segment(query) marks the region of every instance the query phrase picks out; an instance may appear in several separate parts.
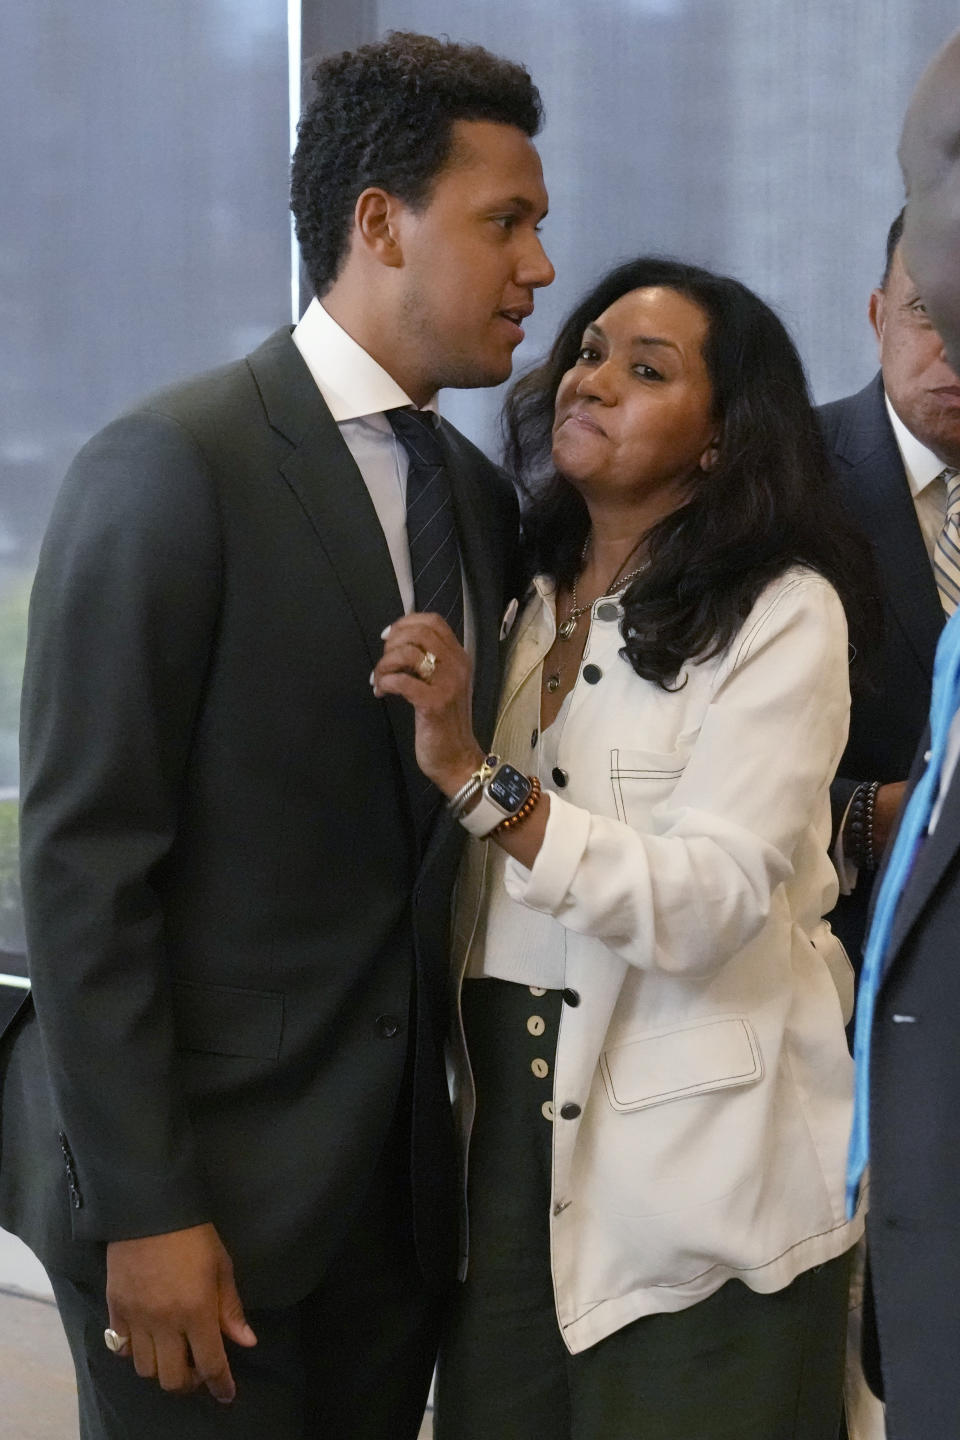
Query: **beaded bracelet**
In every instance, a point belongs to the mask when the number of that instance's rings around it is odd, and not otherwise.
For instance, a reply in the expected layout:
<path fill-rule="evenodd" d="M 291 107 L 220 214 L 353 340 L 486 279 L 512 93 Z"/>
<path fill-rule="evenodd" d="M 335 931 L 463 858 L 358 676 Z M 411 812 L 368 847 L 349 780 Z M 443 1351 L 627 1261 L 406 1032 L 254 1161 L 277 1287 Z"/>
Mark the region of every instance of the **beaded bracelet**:
<path fill-rule="evenodd" d="M 541 784 L 539 778 L 535 776 L 528 777 L 531 783 L 530 794 L 516 813 L 507 817 L 492 830 L 487 838 L 491 838 L 504 833 L 518 826 L 535 808 L 541 796 Z"/>
<path fill-rule="evenodd" d="M 877 864 L 874 831 L 874 814 L 877 794 L 881 785 L 879 780 L 863 783 L 857 787 L 850 803 L 848 818 L 844 831 L 844 851 L 859 868 L 874 870 Z"/>

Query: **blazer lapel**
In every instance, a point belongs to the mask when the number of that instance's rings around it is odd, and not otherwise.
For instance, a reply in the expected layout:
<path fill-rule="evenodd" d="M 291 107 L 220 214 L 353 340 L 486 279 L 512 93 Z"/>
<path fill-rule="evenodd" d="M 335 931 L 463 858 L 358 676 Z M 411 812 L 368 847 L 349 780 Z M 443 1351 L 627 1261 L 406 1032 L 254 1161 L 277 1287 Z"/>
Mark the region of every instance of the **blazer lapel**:
<path fill-rule="evenodd" d="M 848 507 L 860 521 L 874 547 L 890 608 L 926 672 L 932 676 L 933 656 L 945 619 L 899 452 L 886 409 L 881 380 L 879 376 L 857 396 L 858 403 L 837 438 L 836 449 L 852 468 L 841 481 Z"/>
<path fill-rule="evenodd" d="M 347 598 L 365 642 L 372 670 L 382 652 L 382 630 L 403 613 L 403 606 L 386 540 L 370 495 L 355 462 L 286 328 L 278 332 L 249 357 L 272 426 L 289 440 L 292 448 L 280 465 L 282 475 L 295 494 Z M 388 697 L 382 701 L 399 750 L 408 798 L 422 785 L 414 754 L 414 714 L 403 699 Z"/>

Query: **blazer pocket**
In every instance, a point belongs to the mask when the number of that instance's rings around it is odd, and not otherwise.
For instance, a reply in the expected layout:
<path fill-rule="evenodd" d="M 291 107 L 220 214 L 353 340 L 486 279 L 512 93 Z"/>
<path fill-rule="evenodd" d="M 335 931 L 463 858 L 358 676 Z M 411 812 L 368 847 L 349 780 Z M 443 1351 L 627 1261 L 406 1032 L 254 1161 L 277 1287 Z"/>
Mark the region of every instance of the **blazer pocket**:
<path fill-rule="evenodd" d="M 284 998 L 282 993 L 183 981 L 173 981 L 174 1010 L 178 1049 L 234 1057 L 273 1060 L 279 1059 L 284 1017 Z"/>
<path fill-rule="evenodd" d="M 763 1064 L 755 1032 L 749 1020 L 741 1016 L 717 1016 L 691 1022 L 683 1026 L 649 1032 L 607 1050 L 601 1055 L 600 1068 L 607 1098 L 613 1110 L 631 1112 L 706 1093 L 749 1084 L 762 1078 Z"/>
<path fill-rule="evenodd" d="M 686 743 L 681 739 L 676 750 L 668 752 L 614 748 L 610 752 L 610 770 L 614 804 L 618 818 L 626 824 L 645 827 L 654 806 L 669 797 L 683 773 L 693 746 L 692 740 Z"/>

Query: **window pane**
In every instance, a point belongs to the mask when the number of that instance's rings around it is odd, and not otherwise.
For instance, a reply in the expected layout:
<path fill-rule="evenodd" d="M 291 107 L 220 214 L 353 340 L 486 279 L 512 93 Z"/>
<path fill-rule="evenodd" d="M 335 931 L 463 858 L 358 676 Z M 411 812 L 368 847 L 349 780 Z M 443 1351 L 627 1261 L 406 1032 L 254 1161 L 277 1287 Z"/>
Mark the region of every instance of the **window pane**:
<path fill-rule="evenodd" d="M 0 255 L 4 281 L 0 330 L 0 672 L 0 951 L 23 947 L 15 879 L 16 723 L 28 591 L 36 554 L 53 496 L 71 457 L 88 436 L 140 395 L 161 384 L 245 352 L 289 314 L 287 2 L 281 0 L 32 0 L 5 8 L 0 63 L 0 124 L 14 142 L 0 148 L 0 192 L 7 198 Z"/>

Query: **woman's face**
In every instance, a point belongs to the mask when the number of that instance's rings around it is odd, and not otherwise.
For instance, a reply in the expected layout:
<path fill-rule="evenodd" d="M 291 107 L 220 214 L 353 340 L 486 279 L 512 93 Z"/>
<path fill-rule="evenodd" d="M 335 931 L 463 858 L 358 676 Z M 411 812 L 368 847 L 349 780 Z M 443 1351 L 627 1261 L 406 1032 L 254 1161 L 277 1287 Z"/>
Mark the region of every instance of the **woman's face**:
<path fill-rule="evenodd" d="M 709 318 L 699 305 L 670 288 L 653 287 L 634 290 L 617 300 L 586 329 L 578 358 L 561 380 L 556 399 L 552 454 L 557 470 L 589 500 L 648 500 L 658 493 L 665 514 L 687 499 L 690 477 L 699 469 L 709 469 L 715 460 L 720 426 L 713 415 L 713 393 L 703 354 Z"/>

